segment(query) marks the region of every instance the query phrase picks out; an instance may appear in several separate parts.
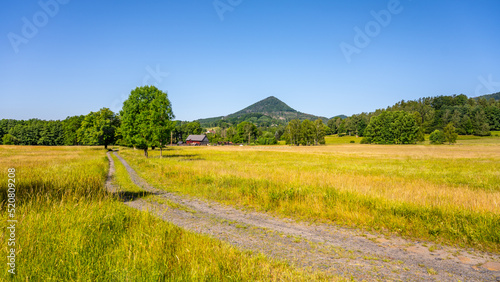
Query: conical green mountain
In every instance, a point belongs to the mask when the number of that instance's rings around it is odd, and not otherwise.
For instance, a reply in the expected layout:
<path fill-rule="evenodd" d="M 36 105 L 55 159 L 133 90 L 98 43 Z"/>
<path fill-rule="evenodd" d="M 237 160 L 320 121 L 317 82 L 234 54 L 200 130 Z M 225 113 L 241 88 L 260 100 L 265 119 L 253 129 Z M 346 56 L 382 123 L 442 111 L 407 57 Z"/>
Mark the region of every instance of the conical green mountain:
<path fill-rule="evenodd" d="M 280 112 L 290 112 L 294 113 L 298 111 L 290 107 L 285 103 L 273 96 L 270 96 L 243 109 L 229 116 L 251 113 L 266 113 L 270 114 Z"/>
<path fill-rule="evenodd" d="M 271 124 L 284 124 L 293 119 L 305 120 L 306 119 L 313 120 L 320 118 L 325 122 L 328 120 L 324 117 L 320 117 L 314 115 L 302 113 L 292 108 L 274 96 L 270 96 L 247 107 L 241 110 L 229 115 L 198 120 L 202 126 L 208 127 L 213 126 L 221 120 L 231 123 L 238 123 L 244 121 L 250 121 L 258 124 L 262 123 Z"/>

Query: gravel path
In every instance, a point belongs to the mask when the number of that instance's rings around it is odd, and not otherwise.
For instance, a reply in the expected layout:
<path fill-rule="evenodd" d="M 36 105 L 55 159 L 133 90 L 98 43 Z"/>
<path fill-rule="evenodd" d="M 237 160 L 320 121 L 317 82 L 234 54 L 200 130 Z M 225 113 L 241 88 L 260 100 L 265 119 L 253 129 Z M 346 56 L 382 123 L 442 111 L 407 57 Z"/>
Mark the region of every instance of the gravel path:
<path fill-rule="evenodd" d="M 354 229 L 350 229 L 328 224 L 305 223 L 286 218 L 277 218 L 264 213 L 243 211 L 217 203 L 171 193 L 157 189 L 149 184 L 136 173 L 120 155 L 114 153 L 126 168 L 133 182 L 154 196 L 146 199 L 125 199 L 125 204 L 139 210 L 146 210 L 176 225 L 195 232 L 202 233 L 229 243 L 242 249 L 264 254 L 271 257 L 288 261 L 295 266 L 318 270 L 356 280 L 411 281 L 500 281 L 500 256 L 495 254 L 480 252 L 470 249 L 460 249 L 423 242 L 410 241 L 399 237 L 387 237 Z M 108 182 L 112 181 L 113 162 L 108 152 L 111 167 Z M 108 190 L 118 193 L 112 184 L 107 183 Z"/>

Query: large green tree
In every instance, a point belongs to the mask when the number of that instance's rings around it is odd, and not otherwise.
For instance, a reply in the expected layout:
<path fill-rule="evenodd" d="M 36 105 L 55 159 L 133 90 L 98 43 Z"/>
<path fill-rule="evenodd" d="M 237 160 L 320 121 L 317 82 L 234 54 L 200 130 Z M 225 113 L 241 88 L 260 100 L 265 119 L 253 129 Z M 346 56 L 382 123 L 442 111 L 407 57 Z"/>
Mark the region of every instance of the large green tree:
<path fill-rule="evenodd" d="M 85 116 L 82 122 L 80 127 L 77 132 L 79 142 L 86 145 L 104 145 L 106 149 L 109 144 L 113 144 L 116 139 L 116 130 L 119 125 L 119 120 L 116 116 L 109 108 L 103 108 L 97 112 L 91 112 Z"/>
<path fill-rule="evenodd" d="M 329 119 L 327 123 L 327 125 L 330 129 L 331 134 L 333 134 L 337 133 L 337 130 L 336 119 L 341 119 L 337 117 L 334 118 L 330 119 Z"/>
<path fill-rule="evenodd" d="M 290 121 L 285 129 L 285 133 L 284 133 L 287 144 L 298 145 L 299 145 L 301 137 L 301 124 L 300 120 L 296 119 Z"/>
<path fill-rule="evenodd" d="M 257 137 L 258 131 L 257 127 L 252 123 L 250 122 L 245 121 L 240 123 L 239 123 L 236 130 L 239 140 L 241 143 L 245 141 L 249 144 Z"/>
<path fill-rule="evenodd" d="M 151 116 L 150 125 L 152 132 L 152 139 L 151 141 L 152 145 L 160 147 L 160 158 L 162 158 L 162 154 L 163 146 L 168 143 L 168 141 L 175 126 L 174 122 L 172 120 L 174 117 L 171 106 L 170 102 L 168 99 L 167 94 L 160 91 L 156 98 L 151 102 L 150 113 Z M 198 125 L 200 123 L 196 122 Z"/>
<path fill-rule="evenodd" d="M 172 120 L 174 116 L 171 105 L 166 93 L 153 86 L 143 86 L 132 90 L 128 99 L 124 102 L 122 110 L 120 113 L 121 119 L 121 134 L 127 143 L 144 150 L 144 155 L 148 157 L 148 146 L 154 146 L 158 145 L 162 146 L 166 143 L 166 139 L 174 128 L 174 124 Z"/>
<path fill-rule="evenodd" d="M 301 144 L 304 145 L 310 145 L 314 144 L 315 138 L 315 127 L 313 122 L 307 119 L 305 119 L 301 124 L 300 128 L 301 134 Z"/>
<path fill-rule="evenodd" d="M 328 129 L 328 126 L 325 125 L 322 120 L 318 118 L 318 119 L 314 121 L 314 141 L 315 145 L 318 145 L 318 143 L 323 144 L 325 143 L 324 136 L 325 136 Z"/>

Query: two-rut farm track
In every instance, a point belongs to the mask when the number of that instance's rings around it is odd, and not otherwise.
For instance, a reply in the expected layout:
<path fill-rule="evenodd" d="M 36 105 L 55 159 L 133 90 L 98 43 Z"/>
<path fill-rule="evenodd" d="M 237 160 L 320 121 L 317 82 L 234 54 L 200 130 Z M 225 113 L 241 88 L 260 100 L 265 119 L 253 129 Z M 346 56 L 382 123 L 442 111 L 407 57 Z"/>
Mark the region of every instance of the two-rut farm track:
<path fill-rule="evenodd" d="M 122 197 L 125 204 L 136 209 L 149 212 L 184 229 L 207 235 L 228 243 L 241 249 L 263 254 L 276 259 L 289 261 L 294 266 L 342 276 L 349 279 L 370 281 L 379 279 L 385 281 L 389 280 L 402 281 L 500 281 L 500 256 L 496 254 L 486 253 L 468 249 L 460 249 L 447 246 L 436 246 L 430 250 L 428 242 L 412 241 L 398 237 L 389 237 L 364 231 L 336 226 L 331 224 L 324 224 L 301 222 L 291 219 L 275 217 L 264 213 L 240 210 L 222 204 L 171 193 L 153 187 L 138 175 L 119 154 L 113 152 L 129 173 L 132 182 L 154 196 L 147 199 Z M 114 171 L 114 163 L 108 151 L 110 168 L 106 186 L 109 191 L 120 195 L 120 190 L 111 182 Z"/>

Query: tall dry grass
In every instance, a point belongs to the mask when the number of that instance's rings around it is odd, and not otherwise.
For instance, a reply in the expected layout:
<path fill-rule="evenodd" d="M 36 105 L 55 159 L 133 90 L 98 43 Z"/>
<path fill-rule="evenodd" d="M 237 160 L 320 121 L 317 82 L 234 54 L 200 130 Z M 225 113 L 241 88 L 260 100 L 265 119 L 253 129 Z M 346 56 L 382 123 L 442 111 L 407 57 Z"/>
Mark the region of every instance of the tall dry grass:
<path fill-rule="evenodd" d="M 16 246 L 16 275 L 12 276 L 5 269 L 0 275 L 0 280 L 29 281 L 163 281 L 167 280 L 194 281 L 234 280 L 238 281 L 259 280 L 282 281 L 327 279 L 332 278 L 317 274 L 310 274 L 290 268 L 285 263 L 270 260 L 262 256 L 245 253 L 217 240 L 189 232 L 156 218 L 145 212 L 139 212 L 124 205 L 104 190 L 104 181 L 107 174 L 108 164 L 104 149 L 88 147 L 50 147 L 0 146 L 0 161 L 1 219 L 6 225 L 7 219 L 5 196 L 7 185 L 7 168 L 16 168 Z M 116 181 L 124 188 L 133 192 L 138 190 L 131 182 L 121 165 L 117 163 Z M 6 258 L 8 233 L 5 227 L 0 234 L 2 257 Z"/>
<path fill-rule="evenodd" d="M 305 219 L 331 221 L 351 226 L 381 230 L 385 229 L 399 234 L 441 242 L 475 247 L 498 252 L 500 247 L 500 145 L 482 146 L 394 146 L 350 145 L 311 147 L 224 147 L 174 148 L 166 152 L 164 159 L 158 159 L 158 152 L 152 152 L 151 158 L 145 159 L 133 150 L 125 150 L 121 153 L 148 181 L 167 190 L 190 194 L 239 206 L 252 208 Z"/>

